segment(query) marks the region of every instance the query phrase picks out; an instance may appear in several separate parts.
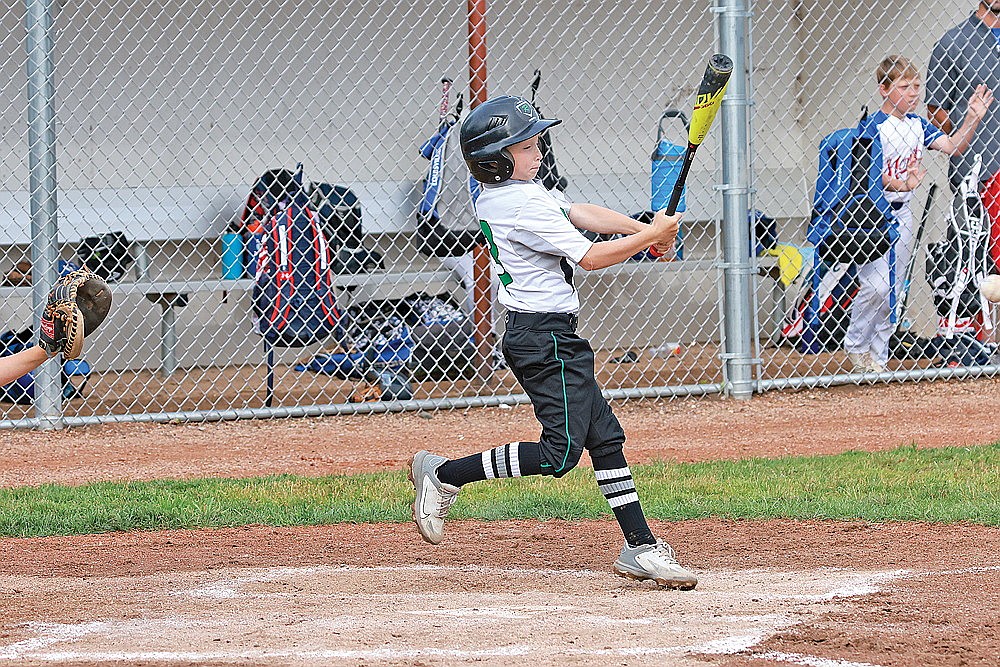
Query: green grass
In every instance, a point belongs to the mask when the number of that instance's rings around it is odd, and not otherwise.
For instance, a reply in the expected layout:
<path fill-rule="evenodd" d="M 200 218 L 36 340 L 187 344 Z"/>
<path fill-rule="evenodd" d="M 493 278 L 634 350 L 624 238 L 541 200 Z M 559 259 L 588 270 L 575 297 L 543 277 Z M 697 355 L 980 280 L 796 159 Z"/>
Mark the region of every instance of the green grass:
<path fill-rule="evenodd" d="M 671 520 L 713 517 L 748 519 L 858 519 L 878 522 L 908 520 L 938 522 L 967 522 L 1000 527 L 1000 447 L 1000 443 L 980 447 L 927 449 L 908 447 L 880 453 L 849 452 L 834 456 L 708 462 L 693 464 L 660 463 L 632 466 L 647 516 Z M 105 482 L 73 487 L 53 485 L 0 489 L 0 536 L 70 535 L 115 531 L 238 526 L 256 524 L 279 526 L 312 525 L 345 522 L 408 522 L 412 488 L 402 472 L 347 476 L 308 477 L 286 476 L 240 479 L 163 480 L 120 483 Z M 591 470 L 576 470 L 563 479 L 532 478 L 468 485 L 450 514 L 455 518 L 498 520 L 521 518 L 587 519 L 611 516 L 609 507 L 598 492 Z"/>

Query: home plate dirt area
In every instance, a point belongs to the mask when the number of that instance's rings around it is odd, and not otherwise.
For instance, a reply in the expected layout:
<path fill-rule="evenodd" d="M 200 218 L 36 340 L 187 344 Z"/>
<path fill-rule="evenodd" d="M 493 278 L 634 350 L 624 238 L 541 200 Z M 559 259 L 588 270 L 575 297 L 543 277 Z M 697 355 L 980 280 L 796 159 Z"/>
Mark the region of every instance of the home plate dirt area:
<path fill-rule="evenodd" d="M 443 545 L 424 545 L 410 525 L 344 525 L 298 529 L 265 528 L 113 534 L 73 538 L 7 539 L 0 546 L 5 572 L 0 578 L 0 661 L 7 664 L 329 664 L 642 665 L 748 665 L 797 664 L 842 667 L 861 665 L 994 665 L 999 652 L 1000 539 L 996 531 L 977 527 L 823 522 L 736 522 L 709 520 L 653 525 L 682 549 L 681 558 L 702 578 L 695 592 L 668 591 L 618 578 L 609 571 L 618 539 L 613 522 L 452 522 Z"/>
<path fill-rule="evenodd" d="M 610 570 L 622 538 L 614 521 L 448 522 L 444 543 L 433 547 L 421 541 L 412 524 L 346 524 L 298 528 L 263 527 L 0 539 L 0 665 L 17 665 L 580 665 L 861 666 L 996 665 L 1000 650 L 1000 529 L 973 525 L 812 521 L 651 521 L 655 533 L 674 544 L 680 560 L 701 578 L 694 592 L 670 591 L 616 577 Z M 117 425 L 52 433 L 8 432 L 0 434 L 0 481 L 4 486 L 113 479 L 281 473 L 318 474 L 402 467 L 413 446 L 425 447 L 436 428 L 445 454 L 467 453 L 531 428 L 530 410 L 437 413 L 430 419 L 409 415 L 187 426 Z M 940 446 L 934 407 L 945 400 L 959 413 L 985 403 L 971 388 L 998 395 L 996 381 L 766 395 L 742 405 L 718 400 L 626 404 L 620 411 L 637 462 L 784 455 L 802 441 L 806 453 L 837 451 L 833 422 L 803 424 L 803 407 L 814 406 L 806 421 L 833 418 L 833 403 L 863 432 L 881 422 L 895 425 L 881 437 L 861 438 L 880 450 L 905 444 Z M 953 445 L 982 444 L 1000 439 L 987 408 L 979 407 L 978 419 L 966 432 L 956 426 Z M 378 441 L 391 431 L 393 443 L 371 448 L 367 460 L 357 440 Z M 841 450 L 857 448 L 856 437 L 845 432 Z M 695 426 L 724 423 L 724 433 Z M 260 453 L 248 446 L 249 437 L 263 444 Z M 751 433 L 734 445 L 734 433 Z"/>

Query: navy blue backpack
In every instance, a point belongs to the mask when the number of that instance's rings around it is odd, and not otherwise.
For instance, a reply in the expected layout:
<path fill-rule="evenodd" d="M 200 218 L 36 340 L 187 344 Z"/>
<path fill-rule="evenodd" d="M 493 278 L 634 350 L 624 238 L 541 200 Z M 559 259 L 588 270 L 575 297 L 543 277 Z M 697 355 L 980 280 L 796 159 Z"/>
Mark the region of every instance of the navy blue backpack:
<path fill-rule="evenodd" d="M 269 344 L 278 347 L 303 347 L 323 340 L 338 329 L 341 314 L 336 305 L 330 247 L 321 228 L 317 213 L 311 207 L 308 195 L 303 187 L 301 162 L 295 171 L 284 169 L 269 170 L 258 181 L 253 193 L 266 211 L 263 222 L 263 233 L 258 257 L 253 298 L 256 317 L 255 328 Z"/>

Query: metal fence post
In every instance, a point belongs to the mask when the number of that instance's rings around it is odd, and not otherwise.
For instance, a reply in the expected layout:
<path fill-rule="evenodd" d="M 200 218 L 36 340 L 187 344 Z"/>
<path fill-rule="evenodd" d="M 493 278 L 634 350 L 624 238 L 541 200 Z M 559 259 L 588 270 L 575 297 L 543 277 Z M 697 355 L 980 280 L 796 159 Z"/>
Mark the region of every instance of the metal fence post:
<path fill-rule="evenodd" d="M 751 260 L 748 224 L 749 192 L 749 159 L 747 126 L 748 112 L 746 61 L 746 23 L 748 15 L 747 1 L 742 0 L 720 0 L 718 7 L 718 29 L 721 52 L 731 57 L 735 65 L 721 108 L 723 200 L 722 238 L 724 271 L 724 346 L 722 354 L 725 366 L 729 394 L 736 399 L 748 399 L 753 391 L 751 322 L 752 318 L 751 280 L 754 270 Z"/>
<path fill-rule="evenodd" d="M 26 30 L 27 110 L 32 269 L 32 302 L 35 315 L 40 313 L 55 279 L 58 257 L 57 234 L 55 95 L 53 55 L 53 0 L 26 0 L 25 26 Z M 61 369 L 58 363 L 45 363 L 35 372 L 34 401 L 35 414 L 41 428 L 58 428 L 61 424 Z"/>

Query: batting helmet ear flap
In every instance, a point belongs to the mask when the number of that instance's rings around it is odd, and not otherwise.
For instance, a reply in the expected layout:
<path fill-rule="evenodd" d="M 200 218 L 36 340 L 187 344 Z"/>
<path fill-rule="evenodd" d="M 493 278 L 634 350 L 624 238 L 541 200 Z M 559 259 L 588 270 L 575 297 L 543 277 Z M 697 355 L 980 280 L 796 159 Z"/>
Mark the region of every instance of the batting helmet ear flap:
<path fill-rule="evenodd" d="M 489 176 L 488 181 L 477 177 L 480 182 L 489 183 L 500 183 L 509 179 L 513 175 L 514 167 L 513 161 L 506 149 L 502 149 L 499 153 L 497 153 L 494 160 L 481 160 L 477 162 L 478 171 L 480 176 Z"/>

